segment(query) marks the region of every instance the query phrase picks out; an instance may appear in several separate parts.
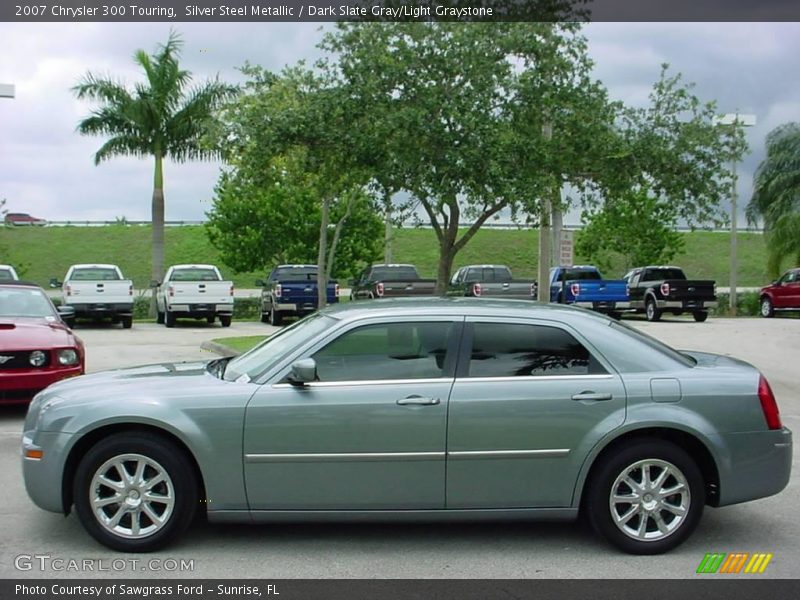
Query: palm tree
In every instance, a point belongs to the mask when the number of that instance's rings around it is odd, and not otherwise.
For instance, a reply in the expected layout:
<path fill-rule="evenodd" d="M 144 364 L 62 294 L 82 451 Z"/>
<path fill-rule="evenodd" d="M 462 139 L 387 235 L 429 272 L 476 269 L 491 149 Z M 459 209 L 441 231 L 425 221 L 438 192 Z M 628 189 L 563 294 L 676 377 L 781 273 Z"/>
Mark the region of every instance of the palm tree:
<path fill-rule="evenodd" d="M 97 76 L 89 72 L 72 90 L 78 99 L 86 99 L 98 102 L 100 106 L 78 124 L 78 132 L 84 135 L 100 135 L 110 137 L 94 155 L 95 165 L 116 156 L 154 157 L 155 165 L 152 205 L 152 278 L 160 282 L 164 272 L 164 215 L 163 160 L 168 158 L 178 162 L 213 159 L 219 153 L 201 142 L 215 111 L 236 93 L 236 88 L 222 83 L 215 79 L 189 89 L 192 73 L 180 69 L 178 62 L 183 42 L 175 32 L 171 32 L 166 44 L 161 45 L 152 56 L 140 49 L 135 52 L 134 60 L 144 71 L 147 82 L 134 84 L 132 91 L 118 81 Z"/>
<path fill-rule="evenodd" d="M 772 276 L 778 276 L 782 261 L 788 256 L 793 257 L 800 265 L 800 123 L 787 123 L 776 128 L 768 134 L 766 142 L 767 155 L 756 171 L 754 181 L 754 192 L 746 211 L 748 222 L 753 223 L 762 218 L 768 247 L 768 268 Z"/>

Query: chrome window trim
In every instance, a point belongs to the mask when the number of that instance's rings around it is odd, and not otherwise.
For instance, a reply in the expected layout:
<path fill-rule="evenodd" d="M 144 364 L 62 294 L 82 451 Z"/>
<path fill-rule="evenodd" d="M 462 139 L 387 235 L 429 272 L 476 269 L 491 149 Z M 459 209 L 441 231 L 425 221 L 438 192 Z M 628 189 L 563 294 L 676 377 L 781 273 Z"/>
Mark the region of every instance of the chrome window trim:
<path fill-rule="evenodd" d="M 575 379 L 584 380 L 588 379 L 595 380 L 606 380 L 616 378 L 611 374 L 587 374 L 583 375 L 575 374 L 569 375 L 553 375 L 531 376 L 510 376 L 488 377 L 460 377 L 456 379 L 456 383 L 473 382 L 505 382 L 562 380 Z"/>
<path fill-rule="evenodd" d="M 250 463 L 286 463 L 309 462 L 358 462 L 391 460 L 398 461 L 411 461 L 437 459 L 445 459 L 445 452 L 377 452 L 373 453 L 307 453 L 245 454 L 245 462 Z"/>
<path fill-rule="evenodd" d="M 459 459 L 507 458 L 527 458 L 531 457 L 538 458 L 565 457 L 570 453 L 570 449 L 559 448 L 561 449 L 512 450 L 467 451 L 448 451 L 448 458 Z"/>
<path fill-rule="evenodd" d="M 290 383 L 277 383 L 272 385 L 272 388 L 279 389 L 283 389 L 293 387 L 300 389 L 315 388 L 346 387 L 372 385 L 399 385 L 422 384 L 452 383 L 454 379 L 450 376 L 445 378 L 396 379 L 362 380 L 319 382 L 310 382 L 300 386 L 294 385 Z"/>

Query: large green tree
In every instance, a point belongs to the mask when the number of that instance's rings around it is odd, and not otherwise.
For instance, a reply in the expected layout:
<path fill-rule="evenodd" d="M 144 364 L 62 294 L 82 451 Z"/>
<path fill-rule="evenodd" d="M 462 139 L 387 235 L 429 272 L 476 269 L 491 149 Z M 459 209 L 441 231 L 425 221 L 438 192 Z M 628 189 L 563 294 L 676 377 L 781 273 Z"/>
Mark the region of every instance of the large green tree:
<path fill-rule="evenodd" d="M 72 90 L 78 98 L 94 101 L 99 105 L 78 124 L 78 132 L 84 135 L 103 136 L 109 138 L 94 155 L 95 164 L 120 156 L 153 157 L 154 165 L 152 204 L 152 278 L 160 281 L 164 272 L 164 227 L 165 207 L 163 165 L 165 159 L 180 162 L 215 158 L 216 150 L 201 142 L 217 108 L 236 93 L 236 88 L 214 79 L 192 87 L 191 73 L 180 68 L 179 59 L 183 43 L 179 36 L 172 31 L 167 41 L 151 55 L 140 49 L 134 53 L 134 60 L 144 73 L 146 79 L 130 88 L 116 80 L 88 72 Z"/>
<path fill-rule="evenodd" d="M 769 133 L 766 140 L 767 155 L 758 168 L 755 174 L 753 195 L 748 205 L 746 214 L 750 222 L 763 221 L 768 249 L 768 269 L 771 276 L 777 276 L 786 257 L 794 258 L 796 264 L 800 264 L 800 123 L 792 122 L 780 126 Z"/>

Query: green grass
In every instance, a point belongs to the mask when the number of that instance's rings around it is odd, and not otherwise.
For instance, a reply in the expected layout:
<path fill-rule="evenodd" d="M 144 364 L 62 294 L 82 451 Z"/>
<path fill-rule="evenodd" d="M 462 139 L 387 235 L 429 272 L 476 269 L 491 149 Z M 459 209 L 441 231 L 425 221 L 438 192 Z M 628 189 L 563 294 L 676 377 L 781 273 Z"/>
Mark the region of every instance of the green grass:
<path fill-rule="evenodd" d="M 240 353 L 242 353 L 252 348 L 265 339 L 267 336 L 256 335 L 256 336 L 227 337 L 212 339 L 213 342 L 230 348 Z"/>
<path fill-rule="evenodd" d="M 24 228 L 0 227 L 0 257 L 0 263 L 13 263 L 24 278 L 46 286 L 51 277 L 62 279 L 71 263 L 117 263 L 138 288 L 146 287 L 150 279 L 150 227 L 114 225 L 103 227 L 66 227 Z M 478 232 L 464 250 L 457 255 L 454 267 L 476 263 L 497 263 L 509 265 L 518 278 L 531 278 L 536 276 L 538 254 L 538 232 L 534 230 L 508 230 L 486 229 Z M 715 279 L 722 287 L 728 283 L 730 238 L 727 233 L 694 232 L 685 234 L 685 250 L 671 262 L 683 267 L 689 277 Z M 232 279 L 238 288 L 253 288 L 256 278 L 264 277 L 264 273 L 236 273 L 221 261 L 217 251 L 210 243 L 202 226 L 166 228 L 166 265 L 181 263 L 212 263 L 220 267 L 224 277 Z M 416 264 L 424 277 L 435 277 L 438 252 L 434 231 L 428 229 L 401 229 L 396 232 L 393 261 Z M 752 233 L 739 233 L 739 286 L 760 286 L 770 281 L 766 268 L 766 256 L 763 236 Z M 576 256 L 576 263 L 589 263 L 588 257 Z M 615 279 L 624 273 L 610 272 L 604 276 Z"/>

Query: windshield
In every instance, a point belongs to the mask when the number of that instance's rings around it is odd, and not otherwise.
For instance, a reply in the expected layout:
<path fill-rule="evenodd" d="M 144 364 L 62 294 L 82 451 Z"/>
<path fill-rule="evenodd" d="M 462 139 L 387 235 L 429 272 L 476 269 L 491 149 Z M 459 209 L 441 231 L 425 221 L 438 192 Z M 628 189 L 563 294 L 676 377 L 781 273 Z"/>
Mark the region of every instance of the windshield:
<path fill-rule="evenodd" d="M 697 361 L 693 358 L 674 349 L 653 337 L 621 321 L 612 321 L 610 324 L 612 328 L 620 330 L 627 334 L 637 338 L 646 345 L 673 359 L 687 366 L 694 366 Z"/>
<path fill-rule="evenodd" d="M 595 270 L 564 270 L 559 274 L 558 281 L 588 280 L 601 280 L 601 276 L 599 272 Z"/>
<path fill-rule="evenodd" d="M 228 363 L 223 378 L 228 381 L 234 381 L 242 378 L 246 381 L 250 381 L 256 378 L 296 348 L 313 339 L 323 334 L 336 323 L 335 319 L 320 313 L 315 313 L 310 316 L 301 320 L 271 336 L 257 346 Z"/>
<path fill-rule="evenodd" d="M 372 269 L 371 275 L 370 279 L 374 281 L 387 280 L 414 280 L 419 279 L 419 275 L 414 267 L 409 266 L 407 267 L 377 267 Z"/>
<path fill-rule="evenodd" d="M 0 288 L 0 317 L 19 317 L 46 318 L 57 319 L 57 313 L 53 310 L 53 306 L 45 294 L 40 289 L 34 288 L 9 288 Z"/>
<path fill-rule="evenodd" d="M 214 269 L 204 268 L 182 268 L 184 269 L 174 270 L 171 275 L 170 281 L 179 282 L 219 281 L 221 279 Z"/>
<path fill-rule="evenodd" d="M 11 281 L 15 280 L 15 278 L 12 274 L 12 272 L 8 269 L 0 269 L 0 281 Z"/>
<path fill-rule="evenodd" d="M 273 279 L 279 281 L 315 281 L 318 273 L 317 267 L 313 267 L 289 267 L 276 269 Z"/>
<path fill-rule="evenodd" d="M 646 270 L 644 275 L 641 281 L 677 280 L 685 280 L 686 278 L 681 269 L 673 268 L 665 268 L 663 269 L 650 269 Z"/>

